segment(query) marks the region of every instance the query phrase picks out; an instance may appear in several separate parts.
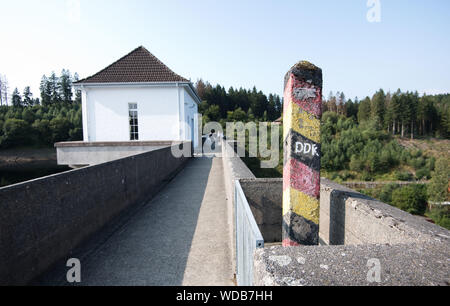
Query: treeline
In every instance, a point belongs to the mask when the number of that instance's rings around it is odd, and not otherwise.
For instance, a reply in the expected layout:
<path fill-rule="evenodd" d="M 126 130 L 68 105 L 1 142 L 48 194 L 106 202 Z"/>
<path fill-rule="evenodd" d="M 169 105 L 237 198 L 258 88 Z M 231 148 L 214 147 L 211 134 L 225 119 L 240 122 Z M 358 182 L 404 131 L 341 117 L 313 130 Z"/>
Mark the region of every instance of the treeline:
<path fill-rule="evenodd" d="M 393 135 L 397 135 L 414 138 L 417 136 L 431 136 L 441 138 L 446 138 L 450 137 L 450 94 L 438 95 L 430 96 L 425 94 L 421 98 L 417 92 L 403 92 L 399 89 L 394 94 L 386 93 L 381 89 L 374 94 L 372 98 L 367 97 L 360 102 L 356 97 L 355 101 L 347 100 L 342 92 L 335 95 L 331 92 L 328 99 L 323 102 L 323 112 L 330 111 L 349 118 L 352 117 L 360 123 L 371 120 L 375 120 L 381 128 Z"/>
<path fill-rule="evenodd" d="M 76 73 L 73 77 L 68 70 L 62 70 L 60 77 L 53 73 L 48 77 L 44 75 L 41 82 L 40 89 L 40 98 L 34 98 L 28 86 L 24 89 L 22 95 L 17 88 L 13 91 L 10 101 L 12 105 L 8 106 L 4 105 L 0 106 L 0 148 L 7 148 L 21 146 L 52 146 L 55 142 L 64 141 L 73 141 L 82 140 L 82 124 L 81 93 L 78 91 L 73 91 L 73 82 L 79 79 Z"/>
<path fill-rule="evenodd" d="M 381 128 L 380 124 L 375 118 L 358 124 L 354 118 L 350 118 L 328 111 L 323 116 L 321 132 L 322 136 L 322 168 L 331 174 L 330 179 L 341 181 L 354 180 L 371 181 L 377 179 L 381 179 L 393 181 L 398 180 L 406 181 L 413 180 L 430 179 L 435 166 L 436 159 L 425 155 L 420 151 L 406 150 L 395 140 L 391 134 Z"/>
<path fill-rule="evenodd" d="M 199 111 L 203 116 L 204 122 L 215 121 L 221 123 L 239 121 L 245 122 L 252 121 L 274 121 L 282 116 L 282 100 L 279 95 L 273 94 L 265 95 L 262 91 L 258 91 L 255 87 L 251 90 L 241 88 L 237 89 L 232 87 L 227 90 L 220 85 L 213 86 L 209 83 L 199 79 L 196 84 L 197 91 L 202 101 L 199 107 Z"/>

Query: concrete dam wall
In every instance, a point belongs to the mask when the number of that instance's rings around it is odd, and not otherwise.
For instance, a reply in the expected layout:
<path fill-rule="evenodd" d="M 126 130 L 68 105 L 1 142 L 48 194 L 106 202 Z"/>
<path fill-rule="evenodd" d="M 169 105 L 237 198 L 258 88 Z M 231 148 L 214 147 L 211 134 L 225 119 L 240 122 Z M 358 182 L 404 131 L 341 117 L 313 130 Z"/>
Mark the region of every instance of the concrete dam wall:
<path fill-rule="evenodd" d="M 175 158 L 171 152 L 171 146 L 95 166 L 88 167 L 18 184 L 0 189 L 0 285 L 24 285 L 42 273 L 57 261 L 65 257 L 82 242 L 105 225 L 126 208 L 150 199 L 184 166 L 188 158 Z"/>
<path fill-rule="evenodd" d="M 450 231 L 428 222 L 424 218 L 417 217 L 328 180 L 323 179 L 321 185 L 320 228 L 320 246 L 310 246 L 286 248 L 281 247 L 282 235 L 282 179 L 244 179 L 240 181 L 253 214 L 266 243 L 279 243 L 279 245 L 257 250 L 255 255 L 254 272 L 255 285 L 375 285 L 450 285 L 450 278 L 448 264 L 448 255 L 450 251 Z M 371 265 L 375 263 L 380 267 L 380 279 L 372 281 L 370 277 Z"/>

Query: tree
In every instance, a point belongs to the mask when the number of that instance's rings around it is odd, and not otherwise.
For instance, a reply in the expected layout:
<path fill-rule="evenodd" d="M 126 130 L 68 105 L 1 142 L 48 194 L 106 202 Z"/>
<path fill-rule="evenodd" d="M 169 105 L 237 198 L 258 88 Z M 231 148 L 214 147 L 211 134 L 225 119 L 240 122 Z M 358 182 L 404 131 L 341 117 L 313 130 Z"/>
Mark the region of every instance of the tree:
<path fill-rule="evenodd" d="M 211 105 L 207 110 L 204 115 L 208 117 L 211 120 L 217 122 L 220 120 L 220 115 L 221 117 L 220 111 L 220 107 L 217 105 Z"/>
<path fill-rule="evenodd" d="M 371 104 L 371 113 L 372 117 L 376 119 L 379 123 L 383 123 L 384 122 L 385 112 L 386 96 L 383 90 L 381 89 L 377 92 L 376 92 L 372 99 Z"/>
<path fill-rule="evenodd" d="M 415 93 L 411 93 L 409 99 L 409 114 L 411 127 L 410 131 L 411 137 L 411 139 L 414 139 L 414 132 L 416 124 L 417 118 L 417 112 L 419 101 L 419 96 L 417 90 Z"/>
<path fill-rule="evenodd" d="M 196 83 L 196 89 L 199 96 L 202 101 L 205 97 L 205 93 L 207 89 L 207 86 L 202 79 L 199 79 Z"/>
<path fill-rule="evenodd" d="M 346 101 L 345 94 L 342 92 L 338 94 L 337 101 L 337 113 L 344 116 L 347 116 L 347 112 Z"/>
<path fill-rule="evenodd" d="M 23 102 L 24 106 L 33 106 L 34 102 L 33 98 L 33 94 L 32 94 L 29 86 L 26 86 L 23 93 Z"/>
<path fill-rule="evenodd" d="M 63 69 L 60 77 L 58 80 L 58 87 L 60 99 L 65 103 L 72 103 L 72 98 L 73 94 L 72 89 L 72 78 L 70 73 L 69 70 L 67 70 Z"/>
<path fill-rule="evenodd" d="M 3 126 L 3 138 L 2 145 L 6 145 L 10 146 L 21 145 L 29 144 L 30 134 L 30 128 L 29 124 L 25 121 L 20 119 L 13 119 L 11 118 L 6 120 Z"/>
<path fill-rule="evenodd" d="M 412 214 L 421 215 L 425 213 L 427 205 L 426 192 L 426 185 L 410 185 L 395 190 L 392 195 L 392 201 L 395 206 L 403 210 Z"/>
<path fill-rule="evenodd" d="M 397 131 L 399 131 L 398 124 L 399 126 L 401 115 L 401 102 L 400 100 L 401 92 L 399 88 L 396 93 L 392 96 L 392 99 L 391 99 L 387 109 L 385 121 L 387 125 L 392 124 L 392 131 L 393 135 L 396 135 Z"/>
<path fill-rule="evenodd" d="M 59 82 L 58 78 L 54 72 L 53 71 L 49 79 L 48 80 L 48 85 L 50 92 L 51 104 L 57 104 L 61 101 L 60 90 Z"/>
<path fill-rule="evenodd" d="M 56 117 L 50 121 L 49 126 L 52 132 L 52 142 L 54 143 L 62 141 L 67 141 L 70 137 L 69 133 L 71 129 L 71 125 L 69 120 L 65 118 L 60 117 Z"/>
<path fill-rule="evenodd" d="M 8 83 L 7 79 L 0 74 L 0 106 L 4 105 L 8 105 L 8 92 L 9 86 L 8 88 Z"/>
<path fill-rule="evenodd" d="M 17 88 L 15 88 L 12 95 L 12 103 L 14 107 L 21 107 L 22 105 L 22 99 L 19 92 Z"/>
<path fill-rule="evenodd" d="M 337 113 L 337 100 L 335 96 L 334 97 L 333 92 L 330 92 L 329 97 L 327 104 L 327 107 L 329 111 Z"/>
<path fill-rule="evenodd" d="M 75 98 L 74 103 L 79 104 L 83 103 L 82 102 L 82 95 L 81 90 L 77 89 L 75 91 Z M 79 81 L 79 78 L 78 73 L 75 73 L 74 76 L 74 81 L 77 82 Z"/>
<path fill-rule="evenodd" d="M 52 144 L 52 132 L 50 128 L 50 121 L 46 119 L 42 120 L 38 119 L 33 123 L 32 128 L 37 132 L 38 136 L 38 139 L 41 144 L 50 145 Z"/>
<path fill-rule="evenodd" d="M 237 122 L 245 122 L 247 118 L 247 114 L 240 108 L 239 108 L 232 112 L 230 110 L 228 113 L 228 118 L 226 118 L 230 121 Z"/>
<path fill-rule="evenodd" d="M 369 97 L 367 97 L 360 103 L 358 111 L 358 122 L 361 123 L 361 122 L 369 120 L 371 115 L 371 102 Z"/>
<path fill-rule="evenodd" d="M 450 173 L 450 159 L 447 157 L 443 157 L 438 159 L 436 163 L 435 170 L 432 175 L 432 178 L 428 188 L 428 200 L 435 202 L 442 202 L 447 201 L 448 197 L 448 193 Z"/>
<path fill-rule="evenodd" d="M 51 85 L 48 79 L 44 74 L 41 80 L 40 87 L 42 105 L 44 106 L 48 106 L 51 105 L 52 101 L 52 92 Z"/>

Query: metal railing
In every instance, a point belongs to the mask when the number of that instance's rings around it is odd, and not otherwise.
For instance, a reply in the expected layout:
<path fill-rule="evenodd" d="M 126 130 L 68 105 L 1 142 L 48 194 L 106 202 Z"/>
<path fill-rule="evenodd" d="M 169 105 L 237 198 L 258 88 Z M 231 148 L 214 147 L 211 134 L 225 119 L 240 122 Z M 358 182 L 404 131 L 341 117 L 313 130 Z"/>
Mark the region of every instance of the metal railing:
<path fill-rule="evenodd" d="M 264 248 L 264 240 L 256 222 L 245 195 L 242 189 L 240 182 L 237 180 L 235 183 L 235 201 L 236 233 L 236 258 L 237 280 L 238 286 L 253 286 L 253 271 L 254 253 L 257 248 Z"/>

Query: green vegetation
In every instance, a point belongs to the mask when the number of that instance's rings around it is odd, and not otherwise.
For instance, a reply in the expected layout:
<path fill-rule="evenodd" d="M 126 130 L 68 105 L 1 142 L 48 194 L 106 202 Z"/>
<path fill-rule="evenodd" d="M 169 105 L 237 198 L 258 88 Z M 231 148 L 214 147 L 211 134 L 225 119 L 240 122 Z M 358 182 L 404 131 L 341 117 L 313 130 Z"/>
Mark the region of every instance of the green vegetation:
<path fill-rule="evenodd" d="M 375 119 L 364 121 L 359 125 L 353 117 L 348 118 L 333 112 L 327 112 L 323 115 L 322 126 L 322 167 L 324 176 L 340 182 L 349 180 L 372 181 L 376 180 L 389 181 L 397 181 L 426 180 L 430 178 L 435 164 L 435 158 L 424 155 L 421 150 L 408 150 L 401 146 L 392 135 L 383 130 Z"/>
<path fill-rule="evenodd" d="M 438 159 L 428 190 L 428 194 L 430 201 L 435 202 L 443 202 L 449 200 L 449 196 L 448 192 L 450 173 L 450 165 L 448 157 L 443 157 Z"/>
<path fill-rule="evenodd" d="M 12 148 L 20 146 L 42 146 L 44 147 L 53 146 L 54 142 L 82 140 L 82 123 L 81 96 L 79 91 L 75 91 L 75 97 L 73 97 L 72 82 L 78 79 L 77 74 L 73 78 L 68 70 L 63 70 L 61 76 L 57 77 L 54 72 L 48 79 L 44 74 L 41 84 L 41 99 L 34 99 L 29 87 L 24 88 L 23 96 L 20 94 L 17 88 L 13 91 L 12 98 L 12 106 L 0 105 L 0 148 Z"/>
<path fill-rule="evenodd" d="M 448 200 L 449 158 L 448 141 L 442 145 L 442 139 L 450 139 L 450 94 L 421 97 L 416 93 L 398 91 L 393 94 L 380 90 L 371 98 L 367 97 L 363 100 L 346 100 L 344 93 L 331 94 L 323 103 L 324 113 L 322 123 L 322 175 L 338 182 L 351 181 L 394 181 L 431 180 L 429 185 L 413 185 L 402 187 L 392 184 L 361 192 L 414 214 L 426 215 L 439 225 L 449 228 L 449 213 L 447 209 L 435 209 L 427 212 L 427 200 L 438 202 Z M 9 100 L 3 85 L 0 97 L 0 149 L 36 146 L 48 147 L 59 141 L 82 140 L 81 93 L 73 90 L 72 83 L 78 79 L 76 74 L 72 77 L 69 71 L 63 70 L 59 77 L 52 73 L 49 77 L 43 76 L 40 86 L 40 98 L 34 98 L 28 86 L 21 93 L 16 88 Z M 251 90 L 230 88 L 227 92 L 221 85 L 213 86 L 200 80 L 196 84 L 199 95 L 203 101 L 199 107 L 204 123 L 211 121 L 220 122 L 225 129 L 225 122 L 271 122 L 282 116 L 282 99 L 277 95 L 265 95 L 255 88 Z M 257 177 L 282 177 L 283 167 L 283 150 L 282 127 L 280 127 L 280 140 L 276 145 L 280 151 L 280 164 L 274 169 L 261 169 L 260 162 L 265 158 L 243 158 L 245 162 Z M 425 142 L 428 149 L 421 149 Z M 4 105 L 7 100 L 11 106 Z M 422 139 L 417 143 L 417 136 Z M 435 137 L 441 140 L 429 139 Z"/>
<path fill-rule="evenodd" d="M 225 122 L 233 122 L 240 121 L 244 122 L 255 121 L 274 121 L 280 117 L 282 113 L 282 103 L 281 99 L 278 95 L 270 94 L 267 96 L 254 87 L 251 91 L 241 88 L 239 90 L 232 87 L 227 91 L 220 85 L 213 86 L 207 82 L 200 80 L 196 84 L 196 88 L 199 95 L 203 102 L 199 107 L 199 111 L 203 116 L 204 123 L 212 121 L 219 122 L 225 127 Z"/>
<path fill-rule="evenodd" d="M 430 219 L 435 223 L 445 228 L 450 229 L 450 211 L 448 207 L 435 206 L 430 211 L 427 204 L 429 201 L 426 197 L 429 192 L 430 185 L 425 185 L 421 184 L 415 185 L 401 186 L 394 184 L 389 184 L 378 188 L 359 190 L 361 193 L 391 205 L 415 215 L 424 216 Z"/>
<path fill-rule="evenodd" d="M 425 216 L 431 219 L 437 224 L 445 228 L 450 230 L 450 211 L 449 209 L 444 207 L 445 208 L 437 208 L 430 211 L 425 214 Z"/>

